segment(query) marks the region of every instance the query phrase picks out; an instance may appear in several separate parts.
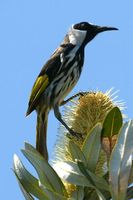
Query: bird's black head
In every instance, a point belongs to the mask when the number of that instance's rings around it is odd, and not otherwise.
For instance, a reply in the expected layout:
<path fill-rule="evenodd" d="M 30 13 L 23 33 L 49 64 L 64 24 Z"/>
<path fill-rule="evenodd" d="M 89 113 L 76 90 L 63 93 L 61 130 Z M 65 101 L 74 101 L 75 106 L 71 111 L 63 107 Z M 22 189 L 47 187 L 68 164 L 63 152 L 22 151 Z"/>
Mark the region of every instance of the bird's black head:
<path fill-rule="evenodd" d="M 83 22 L 76 24 L 72 27 L 75 29 L 83 31 L 86 31 L 87 35 L 86 33 L 86 43 L 87 43 L 93 39 L 97 34 L 105 31 L 118 30 L 117 28 L 104 26 L 100 26 L 94 25 L 90 23 L 86 22 Z"/>

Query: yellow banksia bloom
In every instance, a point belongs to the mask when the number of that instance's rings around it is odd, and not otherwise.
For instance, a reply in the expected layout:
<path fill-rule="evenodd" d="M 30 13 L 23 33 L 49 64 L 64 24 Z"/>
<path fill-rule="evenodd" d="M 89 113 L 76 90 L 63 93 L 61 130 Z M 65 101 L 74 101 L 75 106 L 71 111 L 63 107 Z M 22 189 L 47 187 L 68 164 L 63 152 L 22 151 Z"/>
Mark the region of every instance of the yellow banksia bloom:
<path fill-rule="evenodd" d="M 124 108 L 124 103 L 121 101 L 116 101 L 116 100 L 118 96 L 116 96 L 116 92 L 112 93 L 112 89 L 111 89 L 104 93 L 100 91 L 92 92 L 93 91 L 86 93 L 78 99 L 74 100 L 72 100 L 70 105 L 65 106 L 64 115 L 64 119 L 67 124 L 77 133 L 81 133 L 83 138 L 85 139 L 86 136 L 95 125 L 100 122 L 102 123 L 104 120 L 108 112 L 115 106 L 118 106 L 122 111 Z M 69 139 L 66 135 L 68 133 L 65 128 L 62 125 L 59 130 L 59 134 L 57 135 L 57 139 L 54 158 L 61 160 L 67 159 L 68 160 L 67 156 L 68 150 L 66 147 L 68 143 Z M 74 137 L 73 136 L 72 140 L 81 147 L 82 147 L 83 142 L 84 140 L 78 140 Z"/>
<path fill-rule="evenodd" d="M 84 95 L 79 97 L 78 99 L 72 100 L 70 105 L 65 106 L 64 117 L 64 119 L 69 126 L 70 127 L 76 132 L 82 134 L 83 140 L 77 140 L 74 136 L 70 139 L 77 144 L 81 149 L 86 136 L 94 126 L 98 123 L 103 123 L 104 120 L 107 114 L 113 107 L 118 106 L 122 111 L 124 108 L 124 103 L 120 101 L 116 101 L 117 98 L 116 93 L 112 93 L 112 89 L 104 93 L 100 91 L 93 92 L 93 91 L 85 93 Z M 66 135 L 69 133 L 61 126 L 59 132 L 58 138 L 55 151 L 54 162 L 56 164 L 60 161 L 67 161 L 72 160 L 71 155 L 69 151 L 69 139 Z M 106 157 L 105 153 L 101 150 L 100 159 L 97 166 L 96 170 L 96 174 L 100 175 L 101 171 L 101 167 L 105 161 Z M 74 186 L 70 184 L 65 183 L 68 193 L 70 193 L 74 190 Z"/>

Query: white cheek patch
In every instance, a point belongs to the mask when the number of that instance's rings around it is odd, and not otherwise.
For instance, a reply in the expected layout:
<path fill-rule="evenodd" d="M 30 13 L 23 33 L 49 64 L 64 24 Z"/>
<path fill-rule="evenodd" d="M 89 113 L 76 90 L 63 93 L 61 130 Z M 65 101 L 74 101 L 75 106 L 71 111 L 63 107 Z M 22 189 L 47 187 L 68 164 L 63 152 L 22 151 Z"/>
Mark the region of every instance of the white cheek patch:
<path fill-rule="evenodd" d="M 86 36 L 87 32 L 87 31 L 80 30 L 74 29 L 73 26 L 68 34 L 70 42 L 71 43 L 74 45 L 79 45 L 80 46 L 83 42 Z"/>

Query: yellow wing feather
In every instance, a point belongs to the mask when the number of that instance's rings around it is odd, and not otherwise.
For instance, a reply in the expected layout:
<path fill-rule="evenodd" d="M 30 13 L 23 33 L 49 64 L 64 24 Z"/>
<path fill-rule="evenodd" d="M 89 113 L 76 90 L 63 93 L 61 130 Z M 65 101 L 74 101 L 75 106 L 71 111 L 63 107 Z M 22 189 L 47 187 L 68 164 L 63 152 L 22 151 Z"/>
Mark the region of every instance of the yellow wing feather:
<path fill-rule="evenodd" d="M 36 109 L 34 107 L 37 101 L 40 96 L 45 90 L 49 83 L 49 79 L 47 75 L 45 74 L 46 75 L 39 76 L 35 82 L 31 92 L 29 103 L 29 107 L 27 113 L 27 115 L 31 113 L 29 112 L 32 112 L 33 109 Z"/>
<path fill-rule="evenodd" d="M 49 82 L 48 76 L 45 74 L 45 75 L 38 77 L 32 89 L 31 96 L 30 95 L 30 100 L 31 102 L 38 98 L 42 92 L 44 92 Z"/>

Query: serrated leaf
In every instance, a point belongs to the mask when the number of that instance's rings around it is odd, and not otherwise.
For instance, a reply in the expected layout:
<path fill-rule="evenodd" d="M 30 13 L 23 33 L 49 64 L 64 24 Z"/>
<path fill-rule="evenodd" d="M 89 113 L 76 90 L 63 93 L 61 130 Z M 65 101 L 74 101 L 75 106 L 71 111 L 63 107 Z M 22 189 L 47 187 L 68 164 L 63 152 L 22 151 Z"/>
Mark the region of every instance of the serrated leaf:
<path fill-rule="evenodd" d="M 101 146 L 101 133 L 102 127 L 100 123 L 98 123 L 91 131 L 87 136 L 82 147 L 82 150 L 85 157 L 87 161 L 87 165 L 89 170 L 93 172 L 95 172 L 96 166 L 98 159 Z"/>
<path fill-rule="evenodd" d="M 65 195 L 63 194 L 67 192 L 66 191 L 65 188 L 59 177 L 55 171 L 53 169 L 35 149 L 34 151 L 28 150 L 22 150 L 23 153 L 35 168 L 38 174 L 41 184 L 50 189 L 61 194 L 61 195 Z"/>
<path fill-rule="evenodd" d="M 38 179 L 37 179 L 27 171 L 21 161 L 17 155 L 14 155 L 14 172 L 18 181 L 22 191 L 24 192 L 22 193 L 27 193 L 23 190 L 26 190 L 28 194 L 29 193 L 30 193 L 39 199 L 45 199 L 43 198 L 47 199 L 47 197 L 45 193 L 43 192 L 39 186 L 38 181 Z"/>
<path fill-rule="evenodd" d="M 119 135 L 117 144 L 115 146 L 111 156 L 109 165 L 111 188 L 112 198 L 119 200 L 125 200 L 127 188 L 128 186 L 128 181 L 132 164 L 133 143 L 133 122 L 132 120 L 130 121 L 125 123 L 122 128 Z"/>
<path fill-rule="evenodd" d="M 90 182 L 95 188 L 104 190 L 109 191 L 109 187 L 107 182 L 106 181 L 103 177 L 100 177 L 96 175 L 87 169 L 86 168 L 82 162 L 78 161 L 78 166 L 80 170 Z"/>
<path fill-rule="evenodd" d="M 71 155 L 73 159 L 74 162 L 77 158 L 77 160 L 81 160 L 84 164 L 86 164 L 86 160 L 84 155 L 80 148 L 78 148 L 80 147 L 73 142 L 71 140 L 69 143 L 69 148 Z"/>
<path fill-rule="evenodd" d="M 102 135 L 104 137 L 113 137 L 111 136 L 116 135 L 118 134 L 120 129 L 122 126 L 123 121 L 122 119 L 122 115 L 120 109 L 117 107 L 113 107 L 115 108 L 112 108 L 110 112 L 107 115 L 105 119 L 103 124 Z"/>
<path fill-rule="evenodd" d="M 53 166 L 57 173 L 59 174 L 60 178 L 70 183 L 80 186 L 85 186 L 92 187 L 91 183 L 89 181 L 81 172 L 78 167 L 76 162 L 71 161 L 67 161 L 63 162 L 59 161 L 60 162 L 56 162 Z"/>
<path fill-rule="evenodd" d="M 54 200 L 67 200 L 67 198 L 59 194 L 60 193 L 53 192 L 53 190 L 51 190 L 48 188 L 47 188 L 41 184 L 40 185 L 40 186 L 45 193 L 46 193 L 49 198 L 49 199 Z"/>

